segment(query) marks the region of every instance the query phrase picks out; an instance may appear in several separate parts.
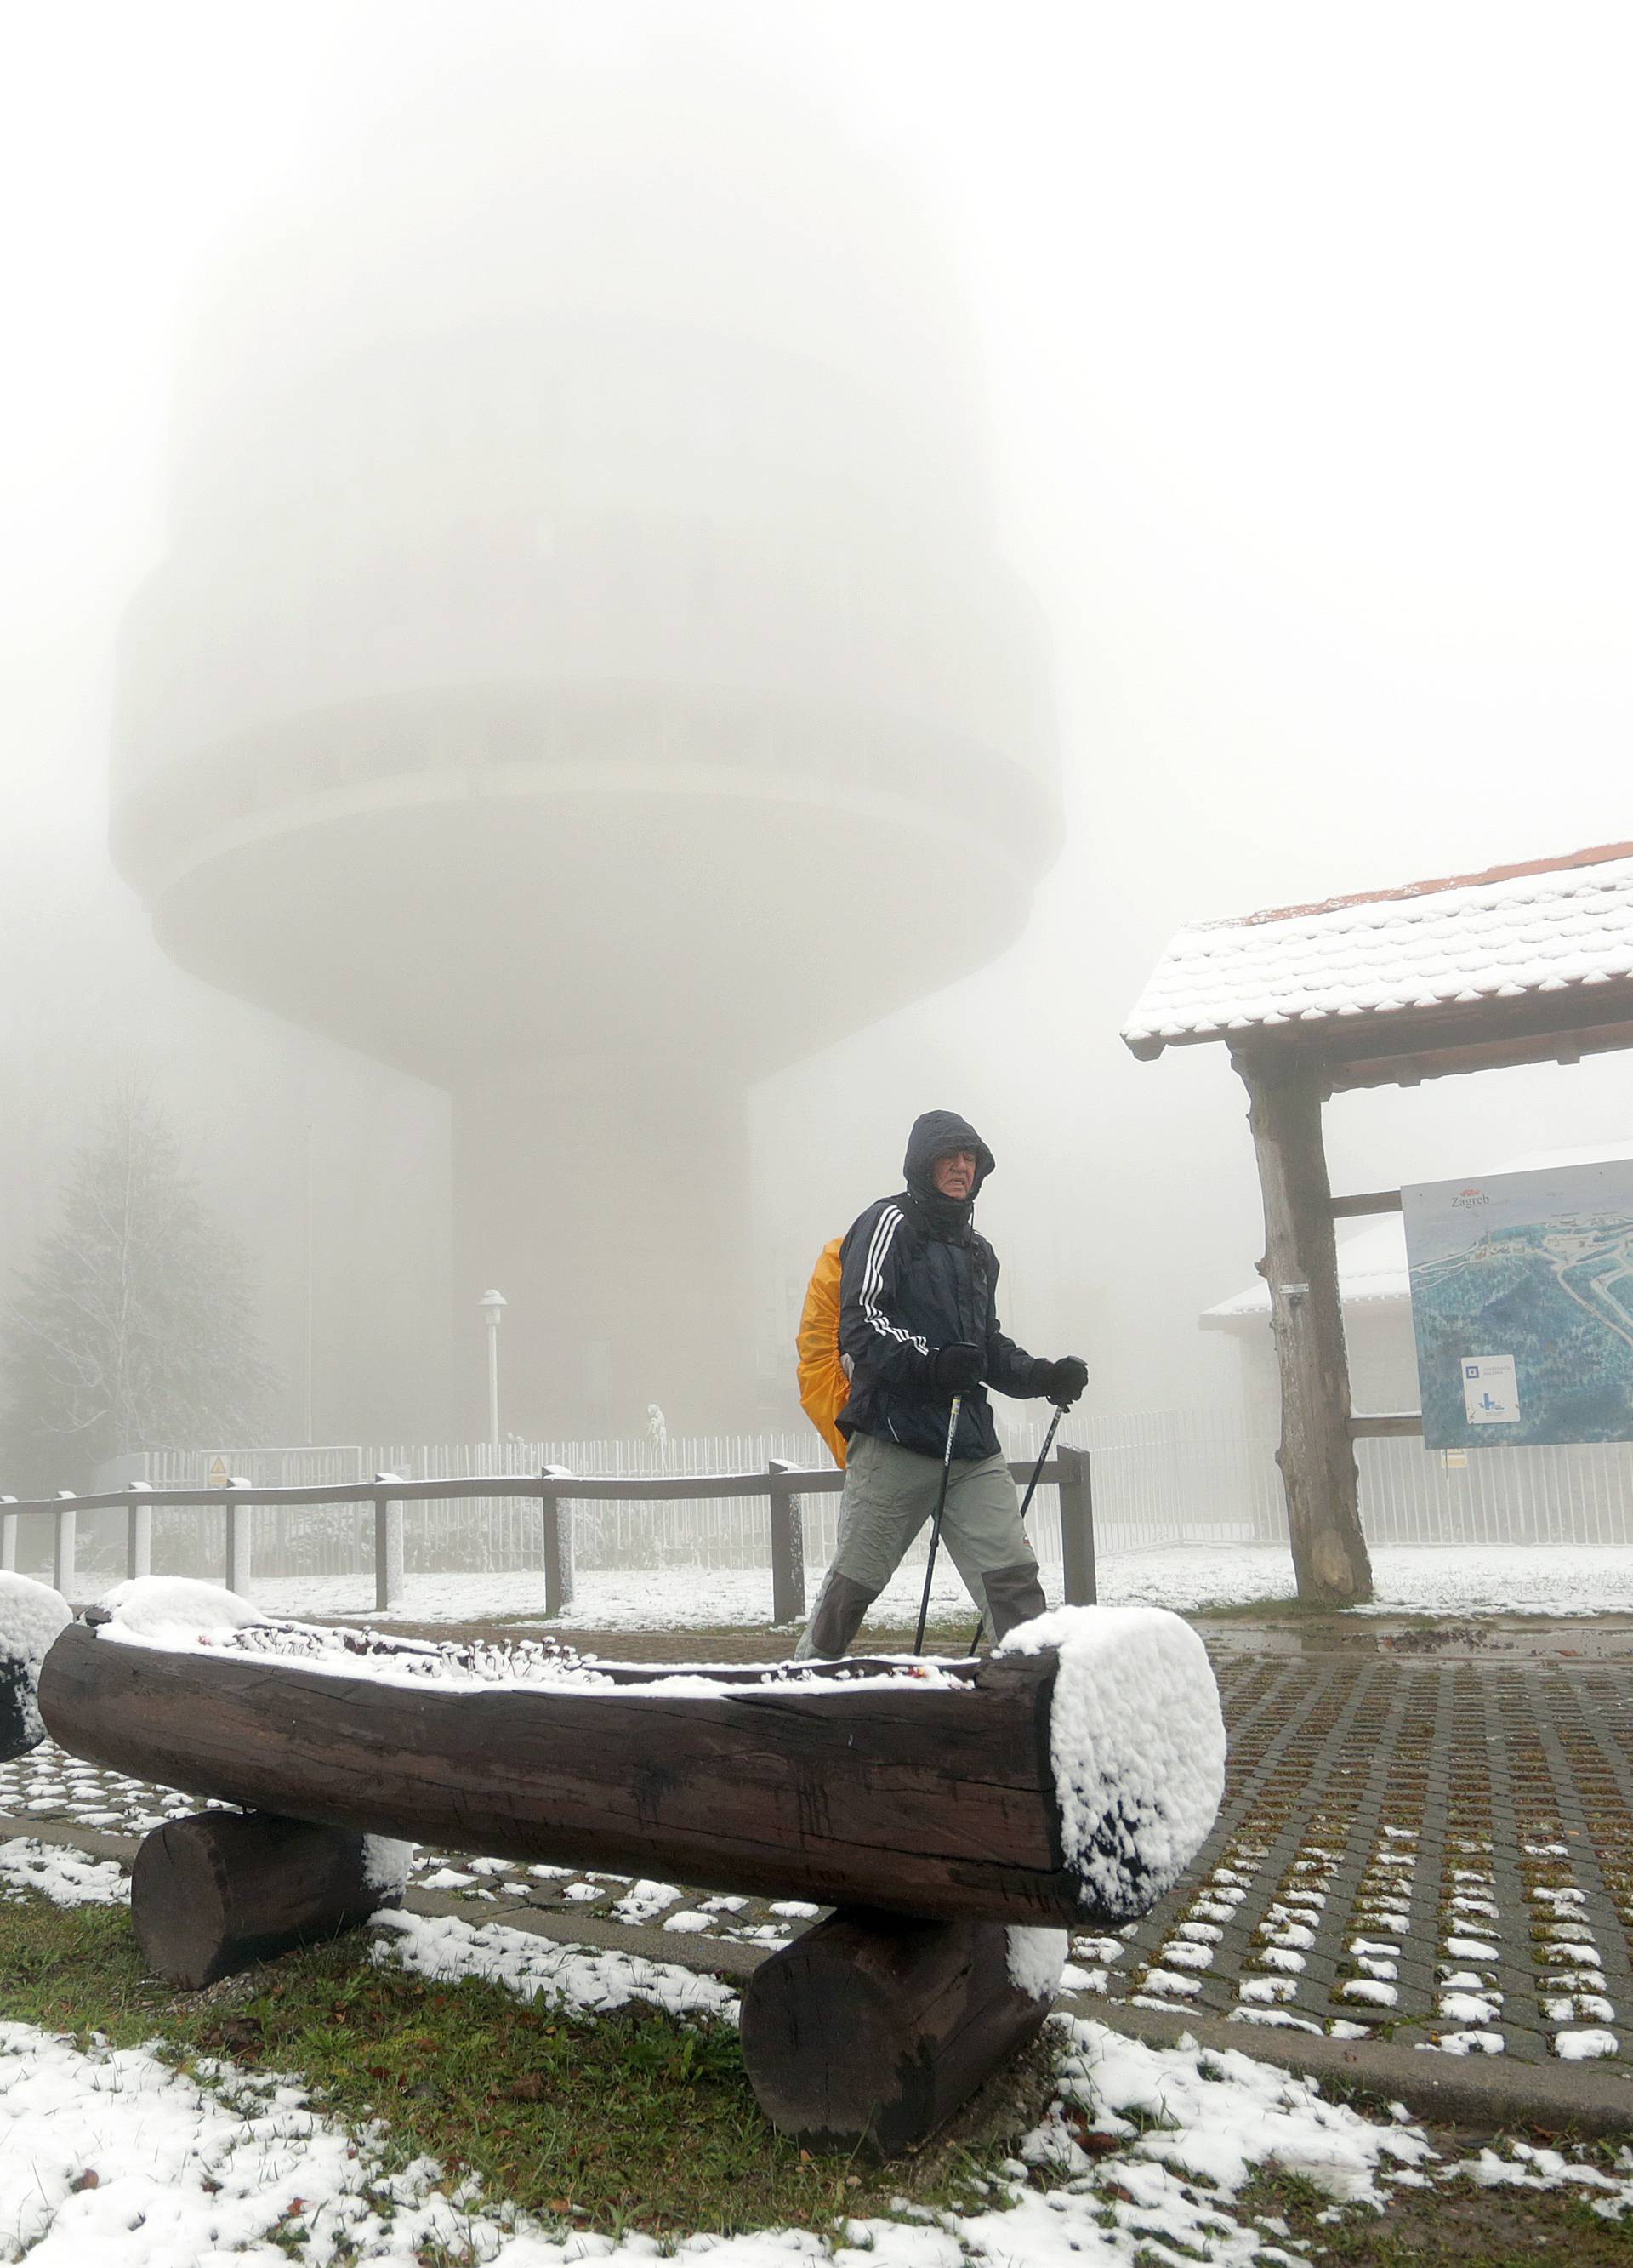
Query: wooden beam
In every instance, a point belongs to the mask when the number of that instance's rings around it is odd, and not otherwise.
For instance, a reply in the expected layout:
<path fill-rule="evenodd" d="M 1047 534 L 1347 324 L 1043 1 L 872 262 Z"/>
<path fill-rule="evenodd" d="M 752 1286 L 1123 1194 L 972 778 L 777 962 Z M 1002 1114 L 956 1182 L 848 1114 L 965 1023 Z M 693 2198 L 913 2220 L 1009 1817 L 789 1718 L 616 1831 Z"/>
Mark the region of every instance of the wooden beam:
<path fill-rule="evenodd" d="M 261 1961 L 358 1927 L 379 1907 L 401 1904 L 401 1894 L 371 1882 L 364 1838 L 359 1834 L 274 1816 L 211 1811 L 151 1831 L 139 1847 L 131 1874 L 131 1918 L 137 1945 L 153 1972 L 171 1984 L 195 1991 Z"/>
<path fill-rule="evenodd" d="M 1234 1057 L 1298 1064 L 1337 1087 L 1379 1082 L 1392 1076 L 1381 1066 L 1399 1062 L 1412 1079 L 1467 1071 L 1633 1048 L 1633 980 L 1618 980 L 1503 998 L 1493 993 L 1416 1007 L 1302 1018 L 1282 1023 L 1180 1033 L 1130 1049 L 1145 1057 L 1163 1048 L 1224 1043 Z"/>
<path fill-rule="evenodd" d="M 1562 1059 L 1633 1048 L 1633 986 L 1622 983 L 1503 999 L 1490 995 L 1471 1002 L 1441 1004 L 1434 1008 L 1318 1020 L 1229 1035 L 1234 1051 L 1263 1061 L 1298 1061 L 1336 1091 Z"/>
<path fill-rule="evenodd" d="M 1351 1415 L 1348 1424 L 1351 1439 L 1372 1438 L 1407 1438 L 1422 1435 L 1423 1429 L 1422 1412 L 1395 1412 Z"/>
<path fill-rule="evenodd" d="M 1238 1058 L 1238 1068 L 1249 1091 L 1249 1120 L 1259 1165 L 1266 1231 L 1265 1263 L 1281 1381 L 1282 1444 L 1279 1451 L 1298 1595 L 1307 1602 L 1336 1607 L 1364 1603 L 1372 1598 L 1372 1570 L 1358 1518 L 1357 1469 L 1350 1432 L 1350 1393 L 1339 1292 L 1332 1200 L 1322 1142 L 1320 1093 L 1316 1083 L 1296 1064 Z"/>
<path fill-rule="evenodd" d="M 855 2151 L 882 2160 L 921 2145 L 963 2104 L 979 2086 L 1040 2031 L 1048 2014 L 1048 1999 L 1033 1998 L 1010 1978 L 1007 1929 L 990 1924 L 925 1921 L 839 1911 L 757 1969 L 743 1994 L 740 2030 L 743 2063 L 761 2106 L 777 2130 L 804 2149 Z"/>
<path fill-rule="evenodd" d="M 1098 1599 L 1092 1454 L 1061 1444 L 1056 1461 L 1059 1475 L 1059 1520 L 1062 1550 L 1063 1601 L 1068 1604 L 1095 1604 Z"/>
<path fill-rule="evenodd" d="M 803 1506 L 788 1476 L 799 1470 L 788 1461 L 772 1458 L 769 1466 L 770 1501 L 770 1550 L 773 1600 L 772 1622 L 779 1627 L 800 1621 L 805 1615 L 807 1603 L 803 1535 Z"/>
<path fill-rule="evenodd" d="M 1402 1202 L 1401 1190 L 1377 1191 L 1333 1197 L 1330 1202 L 1331 1217 L 1335 1219 L 1386 1214 L 1401 1210 Z"/>
<path fill-rule="evenodd" d="M 1325 1075 L 1333 1092 L 1358 1090 L 1385 1085 L 1416 1086 L 1429 1077 L 1470 1075 L 1485 1071 L 1553 1063 L 1570 1068 L 1585 1055 L 1623 1050 L 1633 1046 L 1633 1026 L 1618 1025 L 1565 1036 L 1549 1031 L 1516 1041 L 1480 1042 L 1425 1052 L 1373 1057 L 1328 1065 Z"/>

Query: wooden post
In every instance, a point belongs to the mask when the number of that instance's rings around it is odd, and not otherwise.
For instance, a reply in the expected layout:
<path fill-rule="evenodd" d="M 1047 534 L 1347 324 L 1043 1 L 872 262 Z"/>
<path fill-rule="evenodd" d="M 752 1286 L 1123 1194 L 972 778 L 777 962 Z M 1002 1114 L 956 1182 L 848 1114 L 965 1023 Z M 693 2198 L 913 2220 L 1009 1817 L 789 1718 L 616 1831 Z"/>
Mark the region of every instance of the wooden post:
<path fill-rule="evenodd" d="M 55 1515 L 54 1587 L 65 1599 L 70 1596 L 76 1581 L 77 1512 L 73 1503 L 65 1501 L 58 1504 Z"/>
<path fill-rule="evenodd" d="M 553 1484 L 572 1477 L 565 1468 L 546 1467 L 541 1473 L 541 1501 L 546 1582 L 546 1618 L 557 1616 L 572 1604 L 574 1594 L 574 1571 L 570 1509 Z"/>
<path fill-rule="evenodd" d="M 921 2144 L 953 2115 L 980 2084 L 1039 2032 L 1048 2014 L 1048 1999 L 1035 1999 L 1011 1979 L 1007 1928 L 993 1923 L 931 1921 L 842 1908 L 755 1970 L 743 1994 L 739 2030 L 744 2065 L 760 2104 L 778 2131 L 809 2149 L 862 2149 L 881 2160 Z"/>
<path fill-rule="evenodd" d="M 130 1580 L 147 1577 L 151 1572 L 151 1540 L 152 1505 L 147 1493 L 133 1484 L 129 1490 L 129 1503 L 127 1517 L 127 1572 Z"/>
<path fill-rule="evenodd" d="M 1092 1498 L 1092 1459 L 1089 1452 L 1059 1444 L 1056 1452 L 1060 1468 L 1058 1488 L 1063 1562 L 1063 1601 L 1069 1604 L 1094 1604 L 1098 1597 Z"/>
<path fill-rule="evenodd" d="M 262 1815 L 212 1811 L 166 1824 L 143 1838 L 131 1872 L 131 1919 L 138 1947 L 152 1970 L 170 1984 L 195 1990 L 254 1963 L 358 1926 L 382 1906 L 400 1904 L 401 1892 L 371 1881 L 368 1839 L 357 1832 Z"/>
<path fill-rule="evenodd" d="M 769 1462 L 770 1528 L 773 1624 L 780 1627 L 803 1619 L 807 1607 L 803 1545 L 803 1503 L 793 1492 L 786 1476 L 799 1469 L 788 1461 L 773 1458 Z"/>
<path fill-rule="evenodd" d="M 0 1572 L 15 1572 L 19 1515 L 13 1510 L 0 1511 Z M 16 1500 L 4 1498 L 0 1503 L 9 1504 Z"/>
<path fill-rule="evenodd" d="M 401 1596 L 404 1586 L 404 1509 L 401 1502 L 381 1494 L 374 1498 L 374 1558 L 376 1612 L 385 1612 Z M 396 1476 L 376 1476 L 380 1479 Z"/>
<path fill-rule="evenodd" d="M 224 1507 L 224 1588 L 241 1596 L 247 1596 L 251 1577 L 251 1542 L 250 1521 L 252 1507 L 248 1503 L 228 1501 Z"/>
<path fill-rule="evenodd" d="M 1338 1279 L 1331 1196 L 1322 1138 L 1320 1092 L 1311 1074 L 1244 1056 L 1235 1061 L 1249 1094 L 1249 1116 L 1262 1191 L 1266 1241 L 1263 1268 L 1269 1291 L 1282 1395 L 1281 1465 L 1298 1596 L 1303 1602 L 1341 1607 L 1367 1602 L 1372 1596 L 1370 1561 L 1359 1520 L 1357 1473 L 1350 1430 L 1351 1401 Z"/>

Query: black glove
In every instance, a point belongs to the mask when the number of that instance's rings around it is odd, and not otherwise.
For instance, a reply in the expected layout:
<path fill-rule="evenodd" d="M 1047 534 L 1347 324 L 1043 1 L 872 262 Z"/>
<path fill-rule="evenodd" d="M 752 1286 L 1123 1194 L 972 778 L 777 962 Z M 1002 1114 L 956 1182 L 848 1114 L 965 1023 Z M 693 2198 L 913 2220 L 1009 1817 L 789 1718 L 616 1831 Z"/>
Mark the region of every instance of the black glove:
<path fill-rule="evenodd" d="M 1041 1393 L 1059 1408 L 1069 1409 L 1081 1395 L 1086 1388 L 1088 1374 L 1086 1364 L 1078 1357 L 1066 1357 L 1056 1360 L 1041 1362 L 1034 1374 L 1034 1392 Z"/>
<path fill-rule="evenodd" d="M 953 1343 L 937 1351 L 931 1359 L 931 1374 L 934 1386 L 940 1394 L 962 1395 L 971 1393 L 982 1384 L 982 1351 L 968 1343 Z"/>

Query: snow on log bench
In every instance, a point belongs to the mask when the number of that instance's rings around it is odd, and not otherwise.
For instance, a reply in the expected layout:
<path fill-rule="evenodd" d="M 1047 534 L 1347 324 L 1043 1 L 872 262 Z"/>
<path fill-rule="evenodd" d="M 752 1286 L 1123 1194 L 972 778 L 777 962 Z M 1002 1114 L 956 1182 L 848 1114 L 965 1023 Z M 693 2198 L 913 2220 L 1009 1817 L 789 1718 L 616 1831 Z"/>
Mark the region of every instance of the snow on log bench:
<path fill-rule="evenodd" d="M 44 1658 L 54 1640 L 71 1619 L 71 1611 L 62 1594 L 47 1586 L 11 1572 L 0 1572 L 0 1763 L 11 1761 L 31 1751 L 45 1739 L 45 1731 L 37 1704 L 38 1680 Z"/>
<path fill-rule="evenodd" d="M 236 1824 L 210 1815 L 150 1837 L 133 1877 L 132 1922 L 158 1972 L 193 1983 L 364 1918 L 369 1837 L 827 1904 L 835 1914 L 756 1970 L 743 2007 L 745 2059 L 763 2107 L 787 2132 L 887 2151 L 923 2138 L 1041 2023 L 1058 1974 L 1062 1925 L 1115 1925 L 1141 1916 L 1180 1878 L 1211 1829 L 1222 1793 L 1225 1741 L 1217 1690 L 1203 1643 L 1180 1618 L 1158 1609 L 1063 1609 L 1025 1626 L 982 1661 L 883 1660 L 673 1668 L 585 1660 L 553 1640 L 447 1646 L 274 1621 L 211 1586 L 139 1579 L 58 1637 L 40 1678 L 40 1708 L 54 1739 L 94 1763 L 265 1815 Z"/>

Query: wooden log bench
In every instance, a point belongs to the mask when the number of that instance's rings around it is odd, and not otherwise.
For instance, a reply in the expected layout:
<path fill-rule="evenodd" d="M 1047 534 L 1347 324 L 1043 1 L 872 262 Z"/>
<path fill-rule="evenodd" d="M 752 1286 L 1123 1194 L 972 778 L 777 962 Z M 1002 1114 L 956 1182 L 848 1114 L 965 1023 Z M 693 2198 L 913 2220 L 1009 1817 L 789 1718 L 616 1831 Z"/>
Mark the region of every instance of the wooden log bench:
<path fill-rule="evenodd" d="M 1202 1842 L 1222 1787 L 1223 1730 L 1202 1643 L 1172 1616 L 1119 1625 L 1116 1610 L 1072 1609 L 1071 1641 L 957 1663 L 857 1662 L 672 1671 L 598 1662 L 555 1674 L 543 1648 L 515 1650 L 515 1676 L 493 1676 L 495 1653 L 265 1624 L 233 1601 L 232 1615 L 188 1638 L 88 1618 L 63 1631 L 44 1661 L 38 1705 L 53 1738 L 92 1762 L 243 1808 L 170 1823 L 146 1838 L 132 1874 L 132 1921 L 145 1958 L 161 1977 L 190 1986 L 357 1925 L 398 1893 L 386 1839 L 814 1902 L 835 1911 L 758 1968 L 743 1997 L 741 2044 L 751 2084 L 772 2123 L 808 2146 L 893 2152 L 919 2144 L 1043 2024 L 1071 1925 L 1105 1928 L 1146 1911 Z M 1195 1727 L 1165 1728 L 1148 1693 L 1077 1767 L 1061 1763 L 1060 1741 L 1094 1704 L 1086 1671 L 1096 1644 L 1149 1638 L 1190 1699 Z M 1134 1743 L 1120 1786 L 1114 1762 L 1119 1741 Z M 1107 1697 L 1129 1684 L 1127 1660 L 1104 1687 Z"/>

